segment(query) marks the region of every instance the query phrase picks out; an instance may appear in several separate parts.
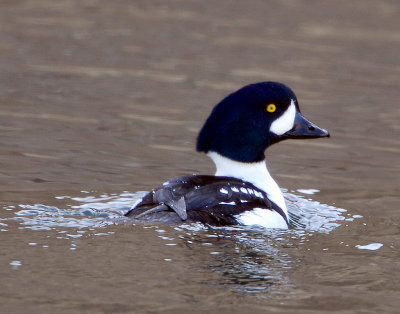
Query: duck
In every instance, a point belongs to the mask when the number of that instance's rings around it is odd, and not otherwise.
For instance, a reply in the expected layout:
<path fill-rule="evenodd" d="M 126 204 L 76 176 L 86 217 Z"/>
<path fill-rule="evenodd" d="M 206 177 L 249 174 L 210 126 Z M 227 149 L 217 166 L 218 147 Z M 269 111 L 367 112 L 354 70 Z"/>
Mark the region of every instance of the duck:
<path fill-rule="evenodd" d="M 308 121 L 301 113 L 296 95 L 289 87 L 279 82 L 268 81 L 247 85 L 228 95 L 215 106 L 198 134 L 196 150 L 207 155 L 214 162 L 216 169 L 215 175 L 201 175 L 195 174 L 177 178 L 165 182 L 139 199 L 125 215 L 128 218 L 148 223 L 164 223 L 168 224 L 201 223 L 205 225 L 221 227 L 234 225 L 255 226 L 267 228 L 289 229 L 290 223 L 288 211 L 282 191 L 268 171 L 265 154 L 266 149 L 272 145 L 288 139 L 308 139 L 330 137 L 329 132 Z"/>

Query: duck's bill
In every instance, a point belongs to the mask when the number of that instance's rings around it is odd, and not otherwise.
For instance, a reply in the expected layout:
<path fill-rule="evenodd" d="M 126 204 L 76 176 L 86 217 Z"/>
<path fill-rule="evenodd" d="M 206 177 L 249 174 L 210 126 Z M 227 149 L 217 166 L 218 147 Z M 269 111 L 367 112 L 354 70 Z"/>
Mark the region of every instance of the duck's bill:
<path fill-rule="evenodd" d="M 305 118 L 298 112 L 297 112 L 295 117 L 294 124 L 293 128 L 289 131 L 283 134 L 282 137 L 286 138 L 303 139 L 310 138 L 331 137 L 328 131 L 317 126 Z"/>

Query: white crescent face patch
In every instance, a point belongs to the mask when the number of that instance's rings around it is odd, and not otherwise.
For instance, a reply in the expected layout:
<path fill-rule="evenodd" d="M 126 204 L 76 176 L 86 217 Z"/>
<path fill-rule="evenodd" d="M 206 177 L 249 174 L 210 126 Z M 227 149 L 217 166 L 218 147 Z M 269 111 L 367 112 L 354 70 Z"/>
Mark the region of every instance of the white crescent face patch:
<path fill-rule="evenodd" d="M 271 124 L 270 131 L 271 132 L 275 133 L 277 135 L 281 135 L 292 129 L 294 125 L 294 121 L 296 113 L 296 107 L 293 100 L 292 99 L 291 103 L 285 112 L 277 119 Z"/>

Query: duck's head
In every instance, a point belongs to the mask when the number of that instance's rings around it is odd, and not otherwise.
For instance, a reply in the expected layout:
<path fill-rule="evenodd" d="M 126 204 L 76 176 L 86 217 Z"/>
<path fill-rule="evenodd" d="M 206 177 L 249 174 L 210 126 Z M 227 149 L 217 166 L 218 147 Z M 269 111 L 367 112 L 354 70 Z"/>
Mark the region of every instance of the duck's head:
<path fill-rule="evenodd" d="M 299 139 L 329 137 L 328 131 L 320 128 L 303 117 L 300 111 L 296 95 L 290 88 L 281 83 L 275 82 L 262 82 L 248 85 L 229 95 L 216 105 L 200 132 L 197 141 L 197 150 L 204 152 L 214 152 L 236 161 L 245 162 L 257 162 L 265 159 L 264 152 L 267 147 L 282 140 L 289 139 Z"/>

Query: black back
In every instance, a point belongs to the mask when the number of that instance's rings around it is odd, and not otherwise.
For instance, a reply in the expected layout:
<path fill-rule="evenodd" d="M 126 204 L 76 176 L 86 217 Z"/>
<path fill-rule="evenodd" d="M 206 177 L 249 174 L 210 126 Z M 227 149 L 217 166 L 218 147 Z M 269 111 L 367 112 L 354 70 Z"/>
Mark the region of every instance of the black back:
<path fill-rule="evenodd" d="M 182 223 L 182 219 L 173 211 L 174 205 L 183 198 L 187 215 L 186 222 L 200 222 L 218 226 L 238 224 L 234 216 L 257 207 L 268 209 L 278 212 L 287 222 L 286 216 L 280 207 L 269 200 L 266 193 L 252 184 L 232 177 L 223 177 L 204 175 L 194 175 L 174 179 L 155 189 L 144 196 L 141 202 L 129 211 L 125 216 L 134 218 L 151 209 L 161 205 L 166 205 L 162 210 L 142 216 L 139 220 L 150 221 L 157 221 L 167 223 Z"/>

